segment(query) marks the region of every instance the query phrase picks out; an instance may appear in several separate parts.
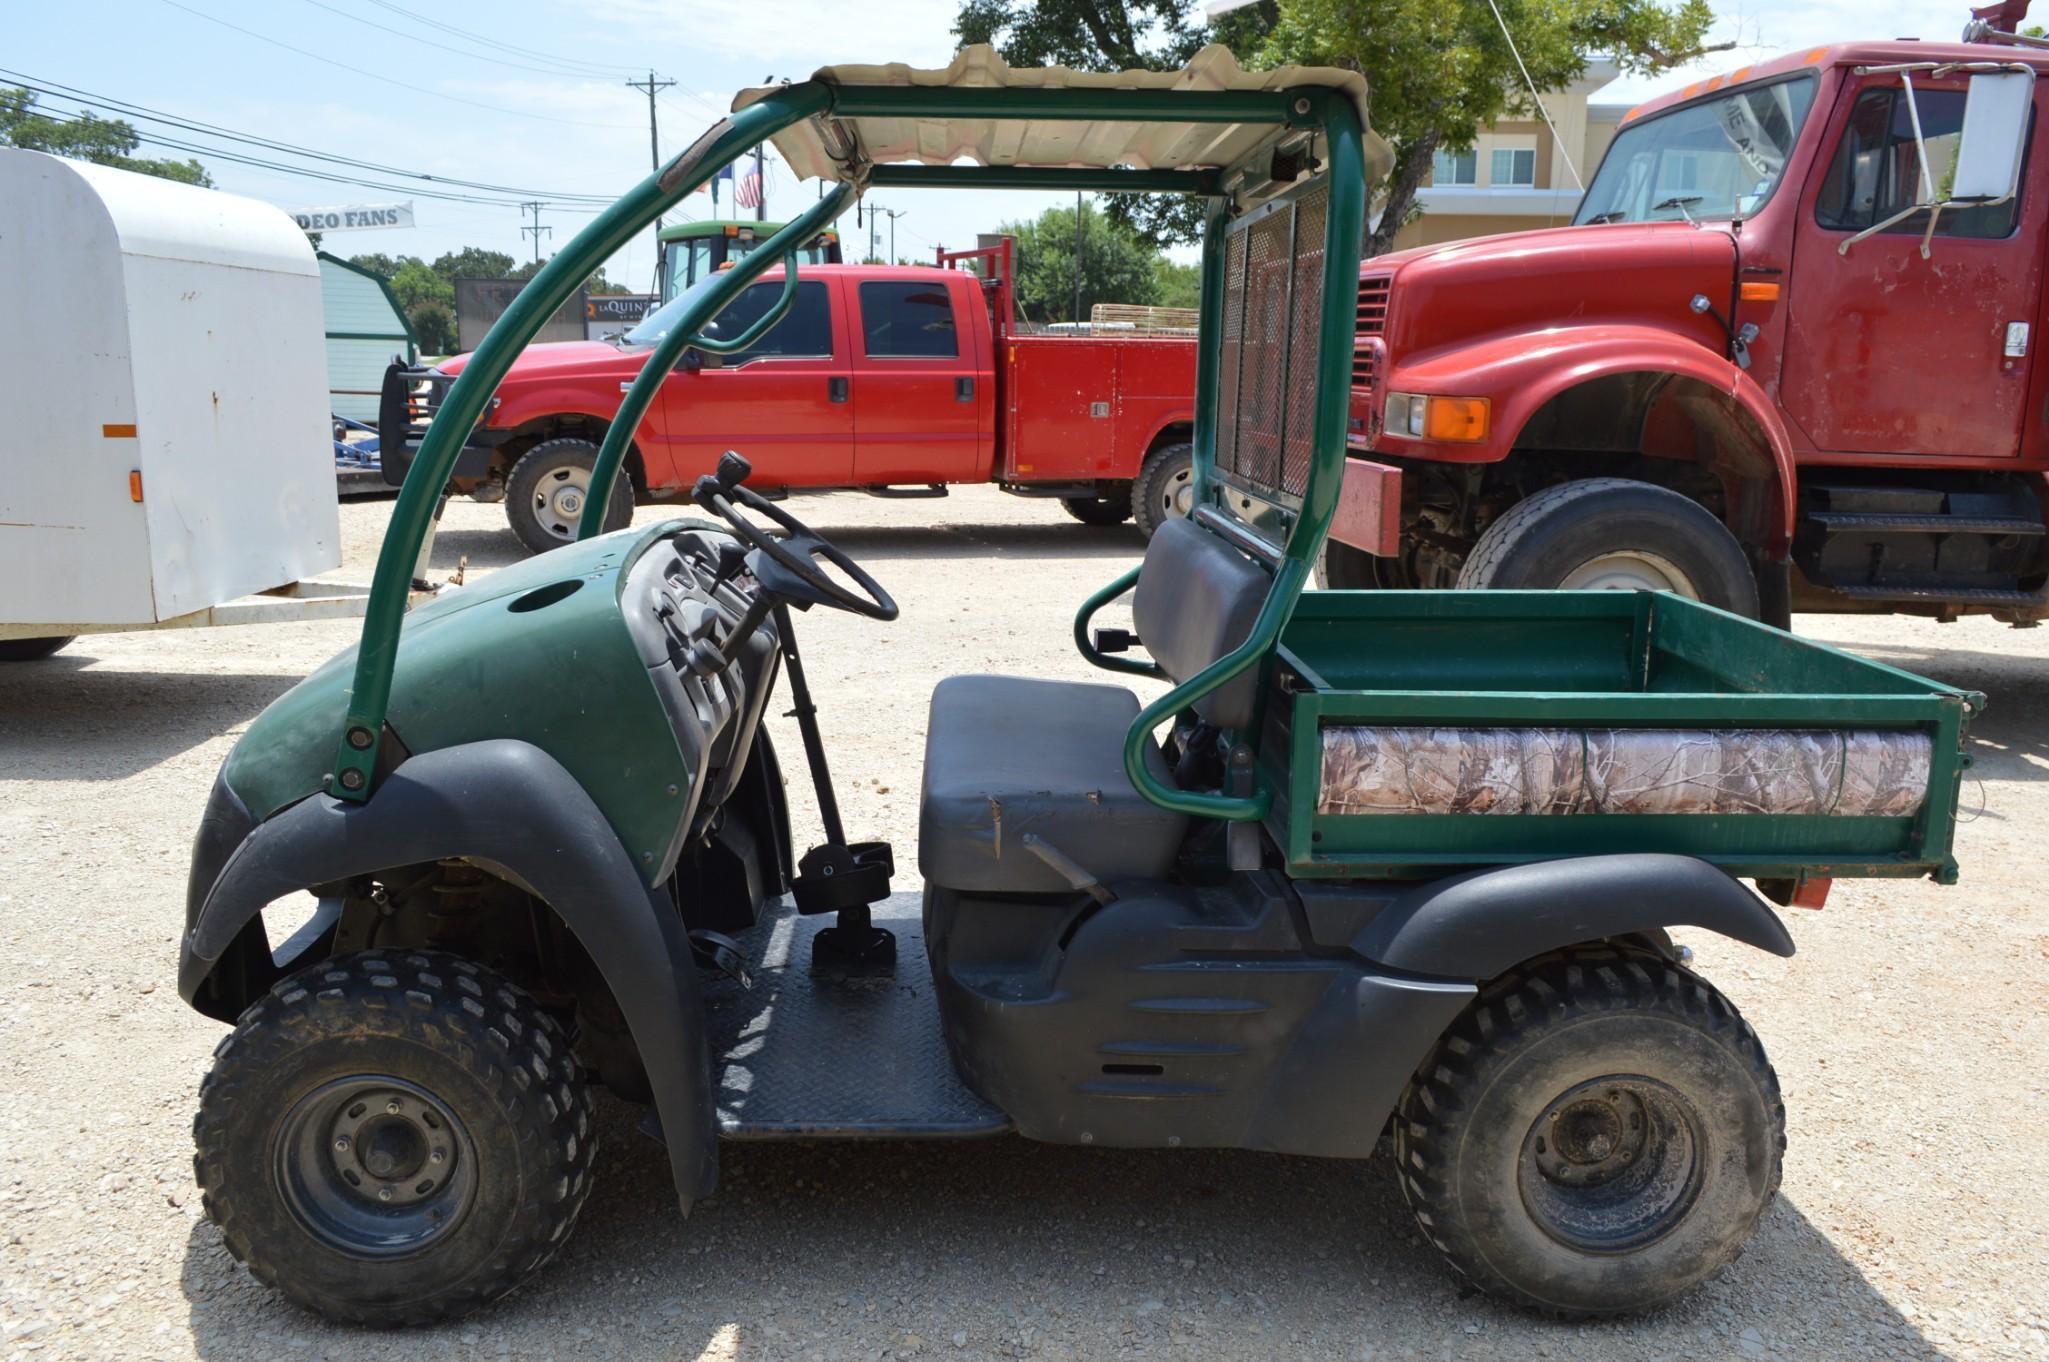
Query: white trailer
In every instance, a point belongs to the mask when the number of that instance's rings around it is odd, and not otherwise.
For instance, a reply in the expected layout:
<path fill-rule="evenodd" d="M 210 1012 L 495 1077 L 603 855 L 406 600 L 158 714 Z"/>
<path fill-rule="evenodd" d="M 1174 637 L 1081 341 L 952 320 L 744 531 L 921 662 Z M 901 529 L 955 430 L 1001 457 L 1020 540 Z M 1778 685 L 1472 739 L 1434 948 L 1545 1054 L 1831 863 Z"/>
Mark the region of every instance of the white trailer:
<path fill-rule="evenodd" d="M 0 407 L 8 413 L 9 437 L 0 444 L 0 661 L 46 656 L 74 634 L 362 614 L 362 589 L 306 583 L 340 564 L 340 532 L 329 422 L 321 280 L 308 238 L 280 209 L 237 196 L 17 149 L 0 149 Z"/>

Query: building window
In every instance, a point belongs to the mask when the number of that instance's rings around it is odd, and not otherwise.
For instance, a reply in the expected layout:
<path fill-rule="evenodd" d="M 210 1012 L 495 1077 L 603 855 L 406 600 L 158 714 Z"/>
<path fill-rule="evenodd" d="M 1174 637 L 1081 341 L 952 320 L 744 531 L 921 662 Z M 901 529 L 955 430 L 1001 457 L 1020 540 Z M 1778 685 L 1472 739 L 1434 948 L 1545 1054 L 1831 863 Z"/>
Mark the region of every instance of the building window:
<path fill-rule="evenodd" d="M 1515 149 L 1494 149 L 1491 159 L 1491 184 L 1498 186 L 1535 186 L 1535 148 Z"/>
<path fill-rule="evenodd" d="M 1462 185 L 1477 185 L 1477 151 L 1458 153 L 1439 150 L 1435 155 L 1433 166 L 1433 183 L 1437 186 Z"/>

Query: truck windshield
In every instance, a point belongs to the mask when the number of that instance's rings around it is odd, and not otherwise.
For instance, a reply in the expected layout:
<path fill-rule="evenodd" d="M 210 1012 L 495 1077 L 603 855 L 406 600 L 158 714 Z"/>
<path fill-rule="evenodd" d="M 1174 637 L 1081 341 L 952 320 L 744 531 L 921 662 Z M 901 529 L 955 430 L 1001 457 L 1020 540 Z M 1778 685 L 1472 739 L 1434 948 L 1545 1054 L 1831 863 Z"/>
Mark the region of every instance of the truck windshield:
<path fill-rule="evenodd" d="M 1777 186 L 1815 96 L 1816 80 L 1810 75 L 1728 92 L 1720 97 L 1689 104 L 1622 130 L 1611 144 L 1575 218 L 1575 224 L 1746 218 L 1763 205 Z"/>
<path fill-rule="evenodd" d="M 700 277 L 658 308 L 651 312 L 639 323 L 620 337 L 620 342 L 627 345 L 650 346 L 657 344 L 667 332 L 690 298 L 708 287 L 716 275 L 707 274 Z"/>

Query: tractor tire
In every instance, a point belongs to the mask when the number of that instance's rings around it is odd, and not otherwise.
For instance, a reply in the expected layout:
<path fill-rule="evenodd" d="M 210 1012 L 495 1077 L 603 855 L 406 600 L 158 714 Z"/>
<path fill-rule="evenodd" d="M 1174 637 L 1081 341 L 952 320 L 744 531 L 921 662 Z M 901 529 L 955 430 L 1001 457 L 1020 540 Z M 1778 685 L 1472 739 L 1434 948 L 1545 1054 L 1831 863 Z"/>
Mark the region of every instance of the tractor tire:
<path fill-rule="evenodd" d="M 288 976 L 249 1007 L 216 1051 L 194 1124 L 196 1174 L 205 1207 L 235 1258 L 295 1302 L 333 1320 L 376 1326 L 423 1324 L 467 1314 L 517 1287 L 558 1252 L 587 1196 L 596 1141 L 584 1078 L 564 1031 L 528 995 L 490 971 L 449 953 L 423 951 L 357 952 Z"/>
<path fill-rule="evenodd" d="M 1133 509 L 1130 496 L 1126 495 L 1117 497 L 1063 498 L 1061 504 L 1068 514 L 1085 525 L 1104 527 L 1117 526 L 1133 517 Z"/>
<path fill-rule="evenodd" d="M 1132 514 L 1141 532 L 1148 540 L 1167 519 L 1188 515 L 1193 509 L 1193 445 L 1187 441 L 1160 446 L 1148 455 L 1132 485 Z"/>
<path fill-rule="evenodd" d="M 542 553 L 575 541 L 582 507 L 599 450 L 594 442 L 575 437 L 562 437 L 535 444 L 517 460 L 506 480 L 505 507 L 511 528 L 532 553 Z M 630 525 L 634 508 L 631 481 L 621 477 L 616 484 L 602 524 L 607 533 Z"/>
<path fill-rule="evenodd" d="M 1520 501 L 1488 527 L 1466 559 L 1458 581 L 1459 589 L 1612 589 L 1669 590 L 1751 619 L 1759 614 L 1758 586 L 1742 547 L 1726 527 L 1701 505 L 1678 492 L 1635 480 L 1596 477 L 1550 487 Z"/>
<path fill-rule="evenodd" d="M 0 662 L 31 662 L 45 659 L 53 655 L 73 641 L 76 636 L 53 636 L 45 637 L 0 640 Z"/>
<path fill-rule="evenodd" d="M 1394 1137 L 1399 1181 L 1421 1231 L 1463 1280 L 1496 1297 L 1569 1318 L 1637 1312 L 1662 1305 L 1721 1273 L 1738 1255 L 1779 1186 L 1786 1119 L 1776 1077 L 1753 1030 L 1719 992 L 1689 971 L 1652 952 L 1589 946 L 1539 958 L 1490 983 L 1440 1040 L 1398 1103 Z"/>

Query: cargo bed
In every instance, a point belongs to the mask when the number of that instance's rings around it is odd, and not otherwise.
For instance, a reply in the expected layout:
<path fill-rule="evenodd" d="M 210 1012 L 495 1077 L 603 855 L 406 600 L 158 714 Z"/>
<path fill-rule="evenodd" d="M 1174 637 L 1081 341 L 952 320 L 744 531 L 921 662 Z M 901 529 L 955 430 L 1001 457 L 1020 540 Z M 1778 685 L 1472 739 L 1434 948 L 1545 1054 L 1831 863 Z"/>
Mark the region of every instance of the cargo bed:
<path fill-rule="evenodd" d="M 1666 593 L 1420 592 L 1307 592 L 1276 652 L 1262 759 L 1278 794 L 1267 824 L 1296 876 L 1397 878 L 1603 852 L 1662 851 L 1695 855 L 1786 894 L 1806 880 L 1845 877 L 1957 876 L 1951 846 L 1968 720 L 1984 706 L 1983 696 L 1951 688 Z"/>

